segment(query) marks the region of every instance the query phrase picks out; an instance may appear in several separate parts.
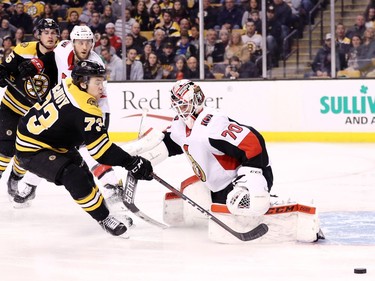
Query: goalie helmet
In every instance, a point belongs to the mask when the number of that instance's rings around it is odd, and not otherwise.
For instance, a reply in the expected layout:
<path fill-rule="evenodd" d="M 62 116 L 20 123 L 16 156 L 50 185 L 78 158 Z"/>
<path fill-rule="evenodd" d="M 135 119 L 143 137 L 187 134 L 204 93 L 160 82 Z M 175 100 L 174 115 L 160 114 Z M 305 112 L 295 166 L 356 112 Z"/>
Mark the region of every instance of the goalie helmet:
<path fill-rule="evenodd" d="M 92 40 L 93 44 L 94 42 L 94 36 L 91 30 L 88 26 L 84 26 L 76 25 L 73 29 L 70 34 L 70 38 L 74 43 L 74 40 L 78 39 L 83 40 Z"/>
<path fill-rule="evenodd" d="M 59 37 L 60 33 L 60 28 L 58 24 L 52 19 L 48 18 L 39 20 L 36 26 L 36 30 L 38 30 L 38 34 L 40 35 L 43 30 L 46 29 L 55 29 Z"/>
<path fill-rule="evenodd" d="M 191 81 L 186 79 L 183 79 L 176 82 L 173 87 L 171 91 L 171 99 L 172 107 L 183 120 L 188 128 L 191 129 L 197 116 L 203 109 L 203 104 L 205 97 L 199 86 L 195 84 Z"/>
<path fill-rule="evenodd" d="M 86 61 L 79 61 L 74 67 L 71 74 L 72 79 L 74 84 L 80 87 L 80 83 L 84 82 L 85 83 L 89 82 L 90 77 L 105 77 L 106 73 L 106 71 L 102 65 L 94 61 L 84 60 Z"/>

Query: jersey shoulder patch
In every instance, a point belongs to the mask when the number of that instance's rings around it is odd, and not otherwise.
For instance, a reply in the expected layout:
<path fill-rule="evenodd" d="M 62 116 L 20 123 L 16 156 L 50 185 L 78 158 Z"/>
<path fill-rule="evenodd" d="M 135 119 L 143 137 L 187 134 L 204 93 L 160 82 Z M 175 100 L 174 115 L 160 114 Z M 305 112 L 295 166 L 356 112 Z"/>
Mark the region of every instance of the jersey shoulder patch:
<path fill-rule="evenodd" d="M 37 43 L 39 42 L 33 41 L 31 42 L 27 42 L 18 44 L 14 49 L 13 51 L 19 55 L 26 58 L 35 57 L 37 56 Z"/>
<path fill-rule="evenodd" d="M 212 114 L 208 114 L 202 119 L 201 124 L 201 125 L 205 126 L 209 125 L 208 124 L 211 120 L 213 116 Z"/>
<path fill-rule="evenodd" d="M 102 117 L 102 112 L 100 108 L 96 99 L 92 96 L 82 91 L 76 86 L 72 83 L 72 78 L 68 78 L 64 80 L 67 88 L 67 92 L 70 97 L 69 98 L 74 106 L 91 115 L 96 115 L 94 116 Z"/>
<path fill-rule="evenodd" d="M 62 41 L 57 45 L 60 46 L 63 48 L 66 48 L 70 43 L 71 45 L 71 41 L 69 40 L 64 40 Z"/>

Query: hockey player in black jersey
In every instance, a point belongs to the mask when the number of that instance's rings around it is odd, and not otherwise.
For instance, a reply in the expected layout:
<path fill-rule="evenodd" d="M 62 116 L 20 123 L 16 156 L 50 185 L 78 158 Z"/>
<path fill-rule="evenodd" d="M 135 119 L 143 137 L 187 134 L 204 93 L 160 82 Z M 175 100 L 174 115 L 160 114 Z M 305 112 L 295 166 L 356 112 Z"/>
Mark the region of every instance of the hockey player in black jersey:
<path fill-rule="evenodd" d="M 110 215 L 103 198 L 88 167 L 77 150 L 77 146 L 85 144 L 91 156 L 100 163 L 115 166 L 121 166 L 128 170 L 132 171 L 137 179 L 152 180 L 152 164 L 147 160 L 138 156 L 132 156 L 110 141 L 105 125 L 103 121 L 102 112 L 98 105 L 98 101 L 104 90 L 103 84 L 106 73 L 104 68 L 96 62 L 90 61 L 81 61 L 74 68 L 72 72 L 72 78 L 65 79 L 50 91 L 43 104 L 35 104 L 19 122 L 16 143 L 16 159 L 21 167 L 57 185 L 64 185 L 76 202 L 89 214 L 102 225 L 105 230 L 116 236 L 124 234 L 127 230 L 125 225 Z"/>
<path fill-rule="evenodd" d="M 0 66 L 0 87 L 7 87 L 1 102 L 0 109 L 0 178 L 14 155 L 15 149 L 16 130 L 19 118 L 25 114 L 33 104 L 37 102 L 37 94 L 42 99 L 56 83 L 47 76 L 42 73 L 40 73 L 32 78 L 33 82 L 38 93 L 35 92 L 30 80 L 19 74 L 18 65 L 27 60 L 31 62 L 38 69 L 43 68 L 39 60 L 42 56 L 54 49 L 57 43 L 60 32 L 59 27 L 55 21 L 51 19 L 41 19 L 36 26 L 38 33 L 39 40 L 36 41 L 18 44 L 13 51 L 4 61 Z M 25 171 L 19 167 L 17 163 L 14 164 L 8 182 L 8 193 L 13 198 L 17 189 L 17 182 L 23 175 Z M 12 82 L 18 90 L 8 85 L 8 83 L 5 78 Z M 50 68 L 47 64 L 46 69 Z"/>
<path fill-rule="evenodd" d="M 100 56 L 93 51 L 94 41 L 94 35 L 88 26 L 82 26 L 76 25 L 70 34 L 70 40 L 64 40 L 58 43 L 55 49 L 41 58 L 42 65 L 44 65 L 43 74 L 50 78 L 51 82 L 57 80 L 56 84 L 61 82 L 62 79 L 70 77 L 72 70 L 78 61 L 87 60 L 94 61 L 105 67 L 103 61 Z M 99 181 L 101 185 L 100 187 L 111 208 L 123 208 L 122 200 L 119 195 L 119 189 L 123 183 L 118 179 L 114 170 L 111 166 L 100 164 L 92 158 L 84 147 L 81 147 L 79 151 L 94 175 Z M 14 207 L 19 208 L 29 207 L 32 201 L 35 197 L 36 191 L 41 179 L 28 172 L 23 179 L 18 185 L 18 190 L 14 198 Z M 98 103 L 103 113 L 103 120 L 106 126 L 109 127 L 110 111 L 108 97 L 105 90 L 99 100 Z M 24 77 L 34 76 L 39 72 L 38 68 L 30 61 L 25 61 L 19 65 L 18 69 Z"/>

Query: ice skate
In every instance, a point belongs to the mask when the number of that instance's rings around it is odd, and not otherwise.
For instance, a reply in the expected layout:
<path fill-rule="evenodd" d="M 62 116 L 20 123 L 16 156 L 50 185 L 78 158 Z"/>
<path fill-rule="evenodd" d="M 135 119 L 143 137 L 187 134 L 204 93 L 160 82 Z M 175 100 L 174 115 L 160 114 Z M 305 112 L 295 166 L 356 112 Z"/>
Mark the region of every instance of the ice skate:
<path fill-rule="evenodd" d="M 119 185 L 106 184 L 102 190 L 101 191 L 105 199 L 108 204 L 116 204 L 120 202 L 122 202 L 121 197 L 121 189 L 122 185 L 118 184 Z"/>
<path fill-rule="evenodd" d="M 123 221 L 127 228 L 134 228 L 135 226 L 133 223 L 133 219 L 127 215 L 125 214 L 129 211 L 128 210 L 123 203 L 122 198 L 122 181 L 120 181 L 118 185 L 116 185 L 106 184 L 102 190 L 101 191 L 106 202 L 107 206 L 112 214 L 114 214 L 122 221 Z"/>
<path fill-rule="evenodd" d="M 7 182 L 8 190 L 8 194 L 11 201 L 13 201 L 13 199 L 17 192 L 18 188 L 18 182 L 23 178 L 17 175 L 12 171 Z"/>
<path fill-rule="evenodd" d="M 127 230 L 127 227 L 121 222 L 112 216 L 110 214 L 107 218 L 102 221 L 99 222 L 99 223 L 103 228 L 103 229 L 109 233 L 114 236 L 120 236 L 124 238 L 128 238 L 127 234 L 125 234 Z"/>
<path fill-rule="evenodd" d="M 35 198 L 36 194 L 36 187 L 37 186 L 26 183 L 25 183 L 23 188 L 23 190 L 21 186 L 18 191 L 16 193 L 13 199 L 13 207 L 16 208 L 25 208 L 30 207 L 31 203 L 31 201 Z"/>

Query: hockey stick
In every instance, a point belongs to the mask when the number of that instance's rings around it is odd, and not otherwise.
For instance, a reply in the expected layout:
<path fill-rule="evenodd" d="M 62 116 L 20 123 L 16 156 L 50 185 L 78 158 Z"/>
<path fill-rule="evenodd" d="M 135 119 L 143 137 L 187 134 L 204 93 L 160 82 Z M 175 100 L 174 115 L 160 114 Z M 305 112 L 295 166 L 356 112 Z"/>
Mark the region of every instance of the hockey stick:
<path fill-rule="evenodd" d="M 143 108 L 142 113 L 141 119 L 138 132 L 138 139 L 140 139 L 143 135 L 143 126 L 144 121 L 147 116 L 148 110 L 147 108 Z"/>
<path fill-rule="evenodd" d="M 122 196 L 122 200 L 125 206 L 133 213 L 140 218 L 149 223 L 157 226 L 163 228 L 163 229 L 168 228 L 168 226 L 153 219 L 141 211 L 139 209 L 134 203 L 137 184 L 138 180 L 134 178 L 134 177 L 131 172 L 128 172 L 127 176 L 123 190 Z M 138 139 L 142 138 L 142 134 L 144 119 L 146 118 L 148 110 L 147 109 L 143 109 L 142 115 L 139 128 L 138 135 Z"/>
<path fill-rule="evenodd" d="M 164 229 L 168 228 L 168 226 L 153 219 L 141 211 L 139 209 L 134 203 L 135 196 L 137 184 L 138 180 L 134 178 L 134 177 L 131 172 L 128 172 L 128 173 L 123 190 L 122 195 L 122 200 L 124 204 L 130 211 L 143 220 L 149 223 L 162 228 Z"/>
<path fill-rule="evenodd" d="M 41 103 L 43 103 L 43 100 L 42 100 L 36 87 L 34 81 L 32 77 L 29 77 L 28 79 L 32 87 L 38 102 Z"/>
<path fill-rule="evenodd" d="M 213 214 L 206 210 L 188 197 L 168 183 L 162 179 L 154 173 L 152 173 L 154 179 L 167 188 L 194 207 L 227 231 L 239 239 L 243 241 L 248 241 L 256 239 L 261 237 L 268 232 L 268 227 L 266 224 L 262 223 L 253 229 L 247 232 L 243 233 L 237 232 L 224 223 L 216 217 Z"/>
<path fill-rule="evenodd" d="M 12 83 L 8 78 L 4 78 L 5 81 L 7 82 L 8 86 L 12 87 L 12 88 L 25 98 L 30 102 L 31 106 L 34 104 L 34 101 L 30 99 L 31 98 L 25 95 L 27 94 L 25 94 L 17 88 L 17 86 Z"/>

